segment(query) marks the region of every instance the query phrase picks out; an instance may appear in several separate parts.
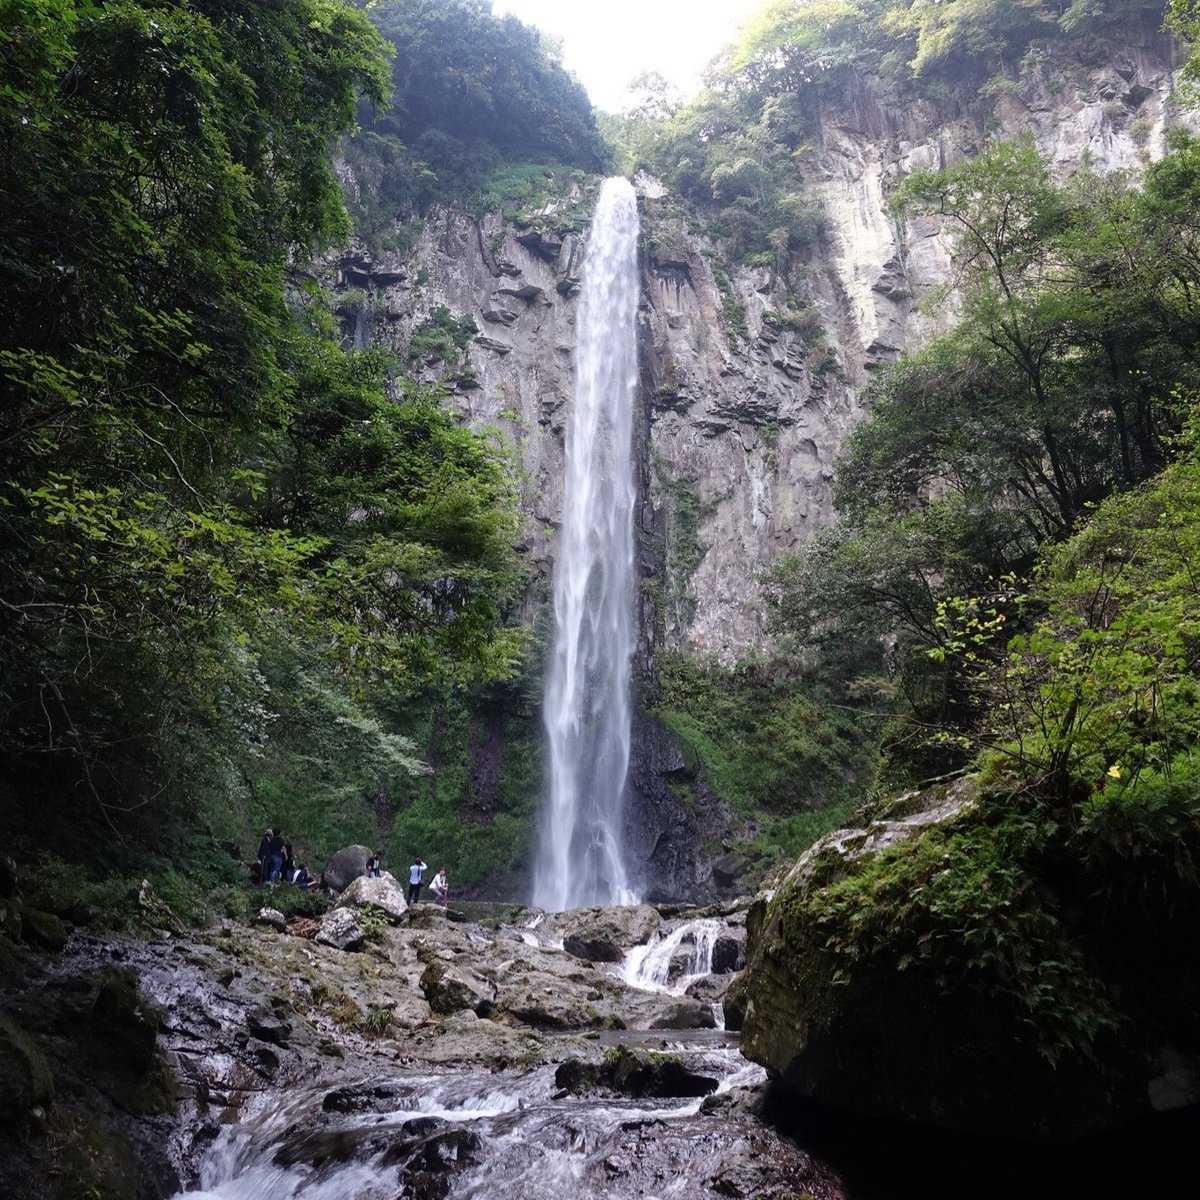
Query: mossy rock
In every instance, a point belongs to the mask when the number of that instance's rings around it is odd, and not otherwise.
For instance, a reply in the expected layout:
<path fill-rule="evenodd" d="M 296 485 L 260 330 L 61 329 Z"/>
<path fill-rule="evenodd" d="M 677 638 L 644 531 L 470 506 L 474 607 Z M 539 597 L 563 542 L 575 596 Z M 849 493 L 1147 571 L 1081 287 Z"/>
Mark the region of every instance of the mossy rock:
<path fill-rule="evenodd" d="M 23 939 L 29 944 L 56 953 L 64 947 L 68 939 L 68 931 L 62 920 L 56 915 L 25 907 L 21 912 L 21 926 Z"/>
<path fill-rule="evenodd" d="M 876 1117 L 996 1136 L 1042 1139 L 1076 1137 L 1108 1130 L 1178 1101 L 1200 1076 L 1200 966 L 1193 948 L 1200 890 L 1185 880 L 1156 909 L 1134 866 L 1111 884 L 1106 905 L 1096 902 L 1096 883 L 1047 819 L 1032 820 L 1024 797 L 981 792 L 976 781 L 966 779 L 930 788 L 921 805 L 911 801 L 862 830 L 833 833 L 793 867 L 770 898 L 758 901 L 748 915 L 747 969 L 726 1000 L 728 1022 L 744 1011 L 742 1051 L 769 1069 L 789 1092 L 832 1106 Z M 1169 1092 L 1161 1080 L 1163 1061 L 1176 1062 L 1185 1086 Z"/>
<path fill-rule="evenodd" d="M 128 1200 L 132 1197 L 149 1194 L 144 1186 L 137 1154 L 126 1138 L 83 1112 L 62 1110 L 55 1113 L 51 1120 L 46 1175 L 53 1181 L 44 1194 L 62 1200 Z M 175 1181 L 164 1181 L 168 1193 Z M 152 1194 L 161 1195 L 164 1189 L 159 1185 Z"/>
<path fill-rule="evenodd" d="M 7 1017 L 0 1014 L 0 1113 L 15 1119 L 21 1119 L 35 1106 L 48 1104 L 54 1095 L 53 1078 L 45 1058 L 31 1036 Z"/>

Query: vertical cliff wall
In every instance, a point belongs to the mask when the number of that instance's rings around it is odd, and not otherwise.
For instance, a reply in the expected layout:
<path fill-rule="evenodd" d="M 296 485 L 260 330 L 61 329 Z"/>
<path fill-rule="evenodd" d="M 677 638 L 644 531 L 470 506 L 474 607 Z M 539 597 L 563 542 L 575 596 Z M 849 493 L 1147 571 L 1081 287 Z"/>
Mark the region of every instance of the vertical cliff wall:
<path fill-rule="evenodd" d="M 1020 76 L 988 102 L 899 101 L 869 75 L 851 81 L 839 104 L 823 112 L 819 137 L 803 159 L 803 175 L 820 200 L 824 227 L 806 262 L 789 264 L 792 289 L 775 267 L 731 264 L 699 218 L 648 176 L 636 180 L 643 221 L 643 294 L 639 317 L 641 400 L 635 435 L 641 498 L 638 514 L 642 667 L 666 649 L 732 661 L 765 641 L 758 576 L 764 568 L 833 520 L 833 464 L 863 411 L 862 398 L 873 371 L 954 322 L 954 294 L 932 311 L 921 302 L 953 279 L 951 234 L 933 217 L 900 222 L 887 207 L 890 191 L 912 169 L 943 166 L 974 155 L 987 140 L 1031 132 L 1060 175 L 1088 164 L 1097 171 L 1137 171 L 1164 152 L 1167 127 L 1182 118 L 1175 104 L 1176 52 L 1169 39 L 1149 29 L 1137 44 L 1080 52 L 1064 47 L 1028 59 Z M 347 335 L 392 347 L 409 377 L 442 385 L 472 425 L 493 429 L 513 456 L 525 519 L 521 545 L 535 573 L 524 617 L 545 620 L 561 517 L 565 428 L 572 399 L 576 306 L 594 183 L 515 216 L 493 213 L 479 220 L 447 209 L 429 214 L 412 249 L 371 258 L 361 247 L 342 258 L 338 278 Z M 645 722 L 635 732 L 631 778 L 639 799 L 633 810 L 634 876 L 661 895 L 700 895 L 713 888 L 713 868 L 737 823 L 662 729 Z M 808 296 L 798 304 L 794 282 L 802 274 Z"/>

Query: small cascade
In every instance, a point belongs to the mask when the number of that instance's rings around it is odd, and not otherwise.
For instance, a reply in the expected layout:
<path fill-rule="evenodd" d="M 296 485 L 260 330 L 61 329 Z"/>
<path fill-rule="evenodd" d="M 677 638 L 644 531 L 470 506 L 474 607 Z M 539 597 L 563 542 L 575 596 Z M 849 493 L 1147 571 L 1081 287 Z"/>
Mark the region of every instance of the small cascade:
<path fill-rule="evenodd" d="M 637 1200 L 651 1195 L 680 1200 L 735 1194 L 711 1184 L 728 1165 L 728 1153 L 745 1145 L 747 1131 L 724 1113 L 705 1116 L 701 1098 L 562 1098 L 555 1082 L 555 1068 L 548 1065 L 525 1075 L 374 1076 L 337 1089 L 313 1088 L 262 1101 L 258 1113 L 240 1124 L 223 1128 L 207 1153 L 196 1189 L 180 1194 L 175 1200 L 392 1200 L 397 1197 L 442 1196 L 449 1200 L 543 1200 L 548 1195 L 572 1196 L 578 1200 Z M 761 1084 L 766 1074 L 729 1048 L 678 1046 L 693 1067 L 718 1083 L 717 1092 Z"/>
<path fill-rule="evenodd" d="M 631 987 L 681 996 L 696 982 L 712 973 L 713 951 L 722 930 L 721 922 L 710 917 L 686 922 L 666 931 L 660 929 L 656 938 L 646 945 L 636 947 L 626 956 L 620 976 Z"/>

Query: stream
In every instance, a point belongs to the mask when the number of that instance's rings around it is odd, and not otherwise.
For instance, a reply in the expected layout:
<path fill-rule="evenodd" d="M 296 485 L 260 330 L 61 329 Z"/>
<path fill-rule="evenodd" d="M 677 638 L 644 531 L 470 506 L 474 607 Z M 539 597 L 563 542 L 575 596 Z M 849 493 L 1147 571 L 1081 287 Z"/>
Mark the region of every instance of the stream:
<path fill-rule="evenodd" d="M 199 1162 L 192 1189 L 178 1193 L 177 1200 L 474 1200 L 604 1200 L 807 1195 L 834 1200 L 842 1195 L 834 1176 L 795 1145 L 763 1125 L 754 1112 L 766 1072 L 742 1058 L 734 1036 L 719 1028 L 698 1030 L 609 1030 L 592 1032 L 586 1066 L 577 1035 L 548 1040 L 536 1063 L 496 1070 L 480 1066 L 391 1070 L 347 1060 L 341 1077 L 264 1092 L 246 1101 L 235 1122 L 221 1125 Z M 681 996 L 710 970 L 720 922 L 705 920 L 670 924 L 609 968 L 610 978 L 633 991 Z M 618 1055 L 648 1051 L 671 1068 L 662 1078 L 635 1077 L 626 1094 L 591 1081 L 576 1087 L 570 1081 Z M 538 940 L 528 928 L 521 942 Z"/>

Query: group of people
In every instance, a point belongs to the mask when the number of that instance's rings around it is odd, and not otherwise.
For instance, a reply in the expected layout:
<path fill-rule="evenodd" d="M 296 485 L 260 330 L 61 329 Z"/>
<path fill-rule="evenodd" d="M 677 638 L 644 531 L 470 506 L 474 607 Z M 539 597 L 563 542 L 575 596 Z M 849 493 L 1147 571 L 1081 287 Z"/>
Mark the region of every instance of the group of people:
<path fill-rule="evenodd" d="M 424 872 L 428 869 L 426 864 L 418 855 L 409 868 L 409 883 L 407 901 L 411 905 L 417 902 L 422 886 Z M 435 901 L 443 905 L 447 903 L 449 886 L 446 870 L 444 866 L 439 868 L 430 884 L 430 891 Z"/>
<path fill-rule="evenodd" d="M 305 889 L 314 889 L 320 887 L 320 879 L 311 875 L 305 863 L 295 863 L 291 846 L 279 831 L 267 828 L 260 842 L 257 861 L 258 881 L 262 883 L 287 882 Z"/>
<path fill-rule="evenodd" d="M 279 831 L 268 828 L 260 841 L 257 863 L 257 878 L 260 883 L 288 882 L 305 889 L 314 889 L 321 886 L 321 879 L 310 874 L 306 865 L 294 862 L 291 846 Z M 415 904 L 419 897 L 427 864 L 417 855 L 409 868 L 408 904 Z M 436 902 L 444 905 L 448 902 L 449 884 L 445 866 L 439 868 L 429 885 L 430 892 Z M 366 860 L 366 876 L 378 878 L 381 873 L 379 852 L 374 852 Z"/>

